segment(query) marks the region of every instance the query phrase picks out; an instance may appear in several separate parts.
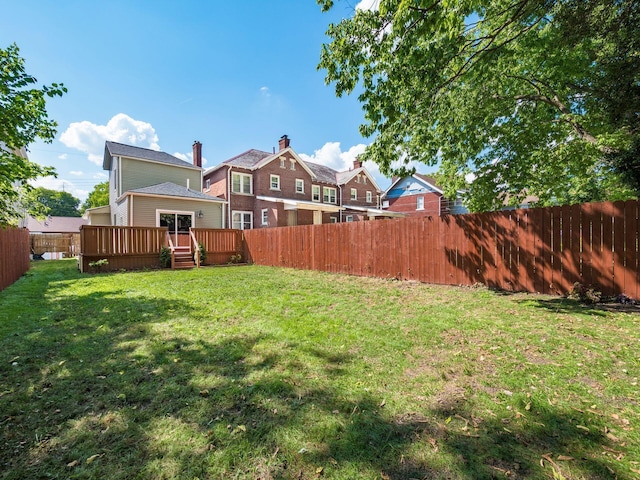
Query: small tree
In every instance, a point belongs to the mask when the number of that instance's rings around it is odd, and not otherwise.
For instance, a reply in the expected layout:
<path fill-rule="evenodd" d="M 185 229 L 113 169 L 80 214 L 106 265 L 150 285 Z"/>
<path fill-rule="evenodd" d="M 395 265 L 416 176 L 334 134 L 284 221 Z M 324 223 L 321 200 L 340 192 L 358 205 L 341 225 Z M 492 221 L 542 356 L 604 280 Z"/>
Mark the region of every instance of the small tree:
<path fill-rule="evenodd" d="M 25 149 L 38 138 L 49 143 L 55 138 L 57 122 L 49 119 L 46 109 L 46 99 L 62 95 L 68 90 L 63 85 L 54 83 L 40 88 L 32 88 L 37 82 L 36 78 L 26 73 L 23 60 L 19 54 L 19 48 L 15 43 L 4 49 L 0 49 L 0 225 L 15 224 L 22 213 L 20 209 L 21 198 L 30 188 L 28 181 L 40 177 L 57 175 L 52 167 L 44 167 L 28 160 Z M 42 211 L 37 204 L 25 204 L 26 214 L 42 215 Z"/>
<path fill-rule="evenodd" d="M 90 208 L 94 208 L 109 205 L 109 181 L 96 184 L 94 188 L 89 194 L 86 201 L 82 204 L 81 210 L 82 214 L 83 212 Z"/>

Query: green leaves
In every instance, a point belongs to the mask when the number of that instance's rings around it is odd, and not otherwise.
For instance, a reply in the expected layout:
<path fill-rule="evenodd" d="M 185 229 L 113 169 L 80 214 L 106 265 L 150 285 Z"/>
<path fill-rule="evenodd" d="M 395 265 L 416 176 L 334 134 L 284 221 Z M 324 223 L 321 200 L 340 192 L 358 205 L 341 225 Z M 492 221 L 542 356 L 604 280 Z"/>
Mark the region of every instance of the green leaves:
<path fill-rule="evenodd" d="M 61 84 L 54 84 L 37 89 L 32 87 L 37 83 L 36 78 L 26 73 L 24 66 L 24 59 L 20 58 L 18 46 L 13 44 L 6 49 L 0 49 L 0 225 L 16 223 L 17 219 L 26 212 L 36 214 L 41 210 L 37 205 L 26 206 L 21 204 L 21 200 L 30 189 L 27 182 L 32 179 L 44 176 L 56 176 L 53 168 L 40 166 L 28 160 L 26 156 L 26 150 L 29 144 L 38 138 L 50 143 L 56 135 L 56 122 L 49 119 L 46 110 L 46 99 L 62 95 L 68 90 Z"/>
<path fill-rule="evenodd" d="M 464 187 L 472 210 L 488 210 L 502 207 L 507 199 L 515 205 L 523 196 L 537 196 L 543 203 L 566 202 L 624 197 L 639 191 L 628 179 L 635 173 L 640 186 L 640 171 L 622 167 L 631 155 L 617 156 L 617 162 L 606 156 L 630 150 L 633 138 L 640 136 L 640 56 L 629 53 L 640 50 L 640 34 L 635 26 L 640 16 L 640 8 L 631 1 L 622 2 L 619 9 L 606 8 L 602 0 L 522 1 L 502 0 L 488 3 L 477 0 L 416 1 L 381 0 L 378 11 L 361 11 L 328 30 L 331 42 L 323 46 L 319 68 L 326 69 L 326 82 L 334 84 L 337 96 L 357 91 L 365 113 L 361 133 L 375 138 L 364 155 L 379 164 L 383 174 L 399 173 L 416 162 L 440 166 L 440 178 L 448 195 L 453 196 Z M 472 184 L 465 184 L 465 176 L 473 171 L 475 179 Z M 614 91 L 626 92 L 628 97 L 617 96 Z"/>

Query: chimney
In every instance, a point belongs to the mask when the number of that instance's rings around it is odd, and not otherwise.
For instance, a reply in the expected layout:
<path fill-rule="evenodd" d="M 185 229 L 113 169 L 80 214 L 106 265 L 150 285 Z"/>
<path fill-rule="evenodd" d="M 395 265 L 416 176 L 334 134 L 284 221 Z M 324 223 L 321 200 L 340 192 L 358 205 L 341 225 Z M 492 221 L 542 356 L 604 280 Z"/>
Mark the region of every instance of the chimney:
<path fill-rule="evenodd" d="M 199 141 L 195 141 L 193 144 L 193 162 L 194 166 L 202 168 L 202 145 Z"/>
<path fill-rule="evenodd" d="M 354 169 L 358 169 L 362 167 L 362 163 L 358 156 L 356 157 L 353 162 L 353 165 Z"/>
<path fill-rule="evenodd" d="M 289 147 L 290 145 L 290 140 L 286 134 L 282 136 L 279 141 L 279 151 L 281 151 Z"/>

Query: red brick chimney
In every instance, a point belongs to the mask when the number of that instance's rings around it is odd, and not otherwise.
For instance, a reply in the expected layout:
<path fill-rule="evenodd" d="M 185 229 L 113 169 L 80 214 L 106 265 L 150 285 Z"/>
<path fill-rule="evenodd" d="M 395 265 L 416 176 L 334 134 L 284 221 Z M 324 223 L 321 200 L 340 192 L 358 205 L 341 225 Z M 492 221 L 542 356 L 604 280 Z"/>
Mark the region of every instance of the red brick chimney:
<path fill-rule="evenodd" d="M 290 140 L 287 135 L 283 135 L 279 140 L 279 151 L 281 151 L 289 147 L 290 145 Z"/>
<path fill-rule="evenodd" d="M 202 168 L 202 145 L 199 141 L 195 141 L 193 144 L 193 162 L 194 166 Z"/>
<path fill-rule="evenodd" d="M 362 167 L 362 163 L 358 156 L 356 157 L 353 162 L 353 165 L 354 169 L 358 169 Z"/>

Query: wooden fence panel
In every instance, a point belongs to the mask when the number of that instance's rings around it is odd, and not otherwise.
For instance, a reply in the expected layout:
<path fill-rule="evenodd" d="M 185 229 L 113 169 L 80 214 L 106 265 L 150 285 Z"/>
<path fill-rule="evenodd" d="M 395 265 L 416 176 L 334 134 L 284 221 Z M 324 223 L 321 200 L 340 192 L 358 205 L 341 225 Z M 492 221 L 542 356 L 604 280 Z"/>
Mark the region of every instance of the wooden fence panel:
<path fill-rule="evenodd" d="M 30 238 L 28 229 L 4 228 L 0 228 L 0 291 L 11 285 L 29 270 L 30 262 Z"/>

